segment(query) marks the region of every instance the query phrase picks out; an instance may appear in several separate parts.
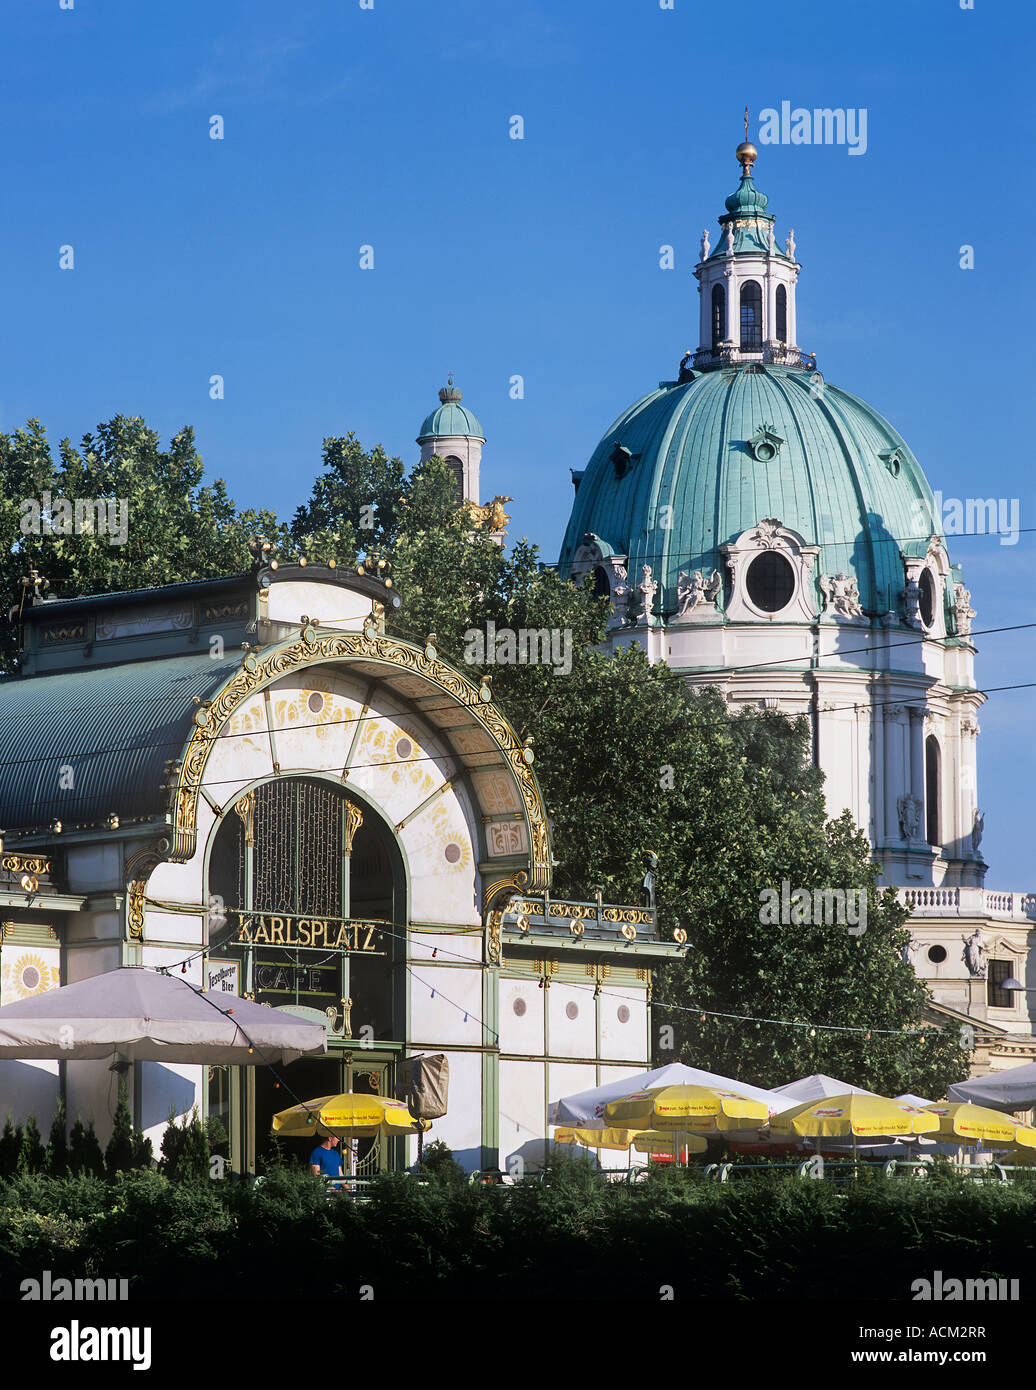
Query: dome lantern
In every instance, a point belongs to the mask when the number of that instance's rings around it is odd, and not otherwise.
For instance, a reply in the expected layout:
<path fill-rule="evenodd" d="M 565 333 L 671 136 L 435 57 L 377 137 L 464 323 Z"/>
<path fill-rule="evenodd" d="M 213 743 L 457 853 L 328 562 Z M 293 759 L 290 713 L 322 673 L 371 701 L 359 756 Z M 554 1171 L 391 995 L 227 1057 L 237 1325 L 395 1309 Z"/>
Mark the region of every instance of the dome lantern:
<path fill-rule="evenodd" d="M 807 366 L 807 359 L 796 344 L 797 321 L 795 297 L 798 272 L 793 229 L 779 249 L 774 232 L 775 217 L 768 212 L 769 198 L 756 187 L 752 176 L 759 151 L 747 138 L 747 111 L 746 107 L 746 138 L 734 151 L 742 172 L 738 189 L 725 199 L 725 213 L 718 218 L 721 234 L 715 247 L 711 249 L 707 231 L 701 237 L 701 259 L 694 272 L 700 286 L 700 339 L 692 364 L 697 371 L 752 361 L 797 366 Z"/>

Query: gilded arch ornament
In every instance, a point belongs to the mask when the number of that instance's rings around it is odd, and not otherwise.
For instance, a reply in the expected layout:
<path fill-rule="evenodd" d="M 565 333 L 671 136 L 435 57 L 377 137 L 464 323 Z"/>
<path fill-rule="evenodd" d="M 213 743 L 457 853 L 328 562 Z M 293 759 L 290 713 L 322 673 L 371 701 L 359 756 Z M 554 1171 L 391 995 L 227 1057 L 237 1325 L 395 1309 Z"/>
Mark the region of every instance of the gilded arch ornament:
<path fill-rule="evenodd" d="M 299 636 L 264 651 L 247 653 L 239 669 L 213 698 L 201 705 L 194 715 L 195 728 L 180 761 L 172 804 L 171 861 L 181 863 L 191 860 L 197 849 L 197 805 L 208 756 L 230 717 L 242 703 L 288 673 L 329 662 L 363 662 L 381 664 L 389 672 L 416 674 L 457 702 L 495 742 L 519 790 L 529 833 L 530 854 L 527 869 L 510 869 L 500 864 L 501 878 L 489 884 L 483 895 L 483 912 L 488 912 L 497 898 L 520 883 L 531 892 L 549 888 L 551 856 L 545 804 L 531 765 L 532 750 L 523 746 L 507 720 L 493 705 L 488 685 L 476 686 L 437 656 L 433 647 L 418 648 L 404 640 L 377 634 L 371 624 L 361 633 L 323 632 L 310 624 L 302 628 Z M 463 765 L 461 754 L 450 755 Z"/>

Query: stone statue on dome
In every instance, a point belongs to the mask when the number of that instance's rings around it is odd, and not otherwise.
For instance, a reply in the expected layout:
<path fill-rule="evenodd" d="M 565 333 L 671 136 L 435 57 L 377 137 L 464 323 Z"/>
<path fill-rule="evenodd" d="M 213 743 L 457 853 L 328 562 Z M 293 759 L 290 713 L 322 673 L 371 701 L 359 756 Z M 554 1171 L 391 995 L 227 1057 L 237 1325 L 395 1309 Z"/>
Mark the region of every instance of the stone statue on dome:
<path fill-rule="evenodd" d="M 962 937 L 965 947 L 962 956 L 972 977 L 977 978 L 985 978 L 987 973 L 986 948 L 981 929 L 977 927 L 971 937 Z"/>
<path fill-rule="evenodd" d="M 733 221 L 731 220 L 726 225 L 725 231 L 726 243 L 726 255 L 734 255 L 734 246 L 735 230 Z"/>
<path fill-rule="evenodd" d="M 957 631 L 960 636 L 970 635 L 972 619 L 976 616 L 976 611 L 970 606 L 971 592 L 960 582 L 954 584 L 955 598 L 955 612 Z"/>
<path fill-rule="evenodd" d="M 721 584 L 721 578 L 718 571 L 713 569 L 707 581 L 702 570 L 693 571 L 689 576 L 686 572 L 681 572 L 678 578 L 677 596 L 679 605 L 677 617 L 682 617 L 700 605 L 714 602 Z"/>
<path fill-rule="evenodd" d="M 703 262 L 709 256 L 710 250 L 710 242 L 707 228 L 703 230 L 700 245 L 700 258 Z"/>
<path fill-rule="evenodd" d="M 769 229 L 768 240 L 768 253 L 771 257 L 775 252 L 775 236 L 773 226 L 771 222 Z"/>
<path fill-rule="evenodd" d="M 794 232 L 792 227 L 786 239 L 785 247 L 787 258 L 795 260 L 795 250 L 796 246 Z"/>
<path fill-rule="evenodd" d="M 863 617 L 857 580 L 847 576 L 843 571 L 834 576 L 821 575 L 819 585 L 824 596 L 826 609 L 829 614 L 850 618 Z"/>
<path fill-rule="evenodd" d="M 911 794 L 898 797 L 897 806 L 901 836 L 903 840 L 909 841 L 916 838 L 920 825 L 922 806 L 919 799 Z"/>
<path fill-rule="evenodd" d="M 641 583 L 638 588 L 642 600 L 640 612 L 638 616 L 639 620 L 650 626 L 654 598 L 658 588 L 658 581 L 653 580 L 651 567 L 643 563 Z"/>

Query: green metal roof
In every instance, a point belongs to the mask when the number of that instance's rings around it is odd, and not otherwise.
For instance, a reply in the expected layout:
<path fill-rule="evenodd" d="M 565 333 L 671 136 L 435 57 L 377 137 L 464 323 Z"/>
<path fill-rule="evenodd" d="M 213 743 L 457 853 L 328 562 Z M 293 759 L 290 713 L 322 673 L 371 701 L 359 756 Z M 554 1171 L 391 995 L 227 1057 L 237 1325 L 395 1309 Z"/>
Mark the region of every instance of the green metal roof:
<path fill-rule="evenodd" d="M 822 549 L 815 575 L 844 573 L 857 577 L 863 609 L 878 616 L 898 608 L 905 580 L 902 556 L 924 554 L 931 534 L 941 534 L 930 488 L 914 456 L 891 424 L 861 399 L 829 383 L 818 389 L 804 370 L 755 365 L 707 372 L 682 386 L 668 384 L 638 400 L 615 421 L 595 450 L 577 492 L 558 564 L 565 571 L 586 533 L 594 533 L 627 559 L 631 577 L 646 563 L 663 587 L 657 599 L 665 611 L 674 611 L 680 571 L 726 569 L 718 548 L 765 518 L 776 518 Z M 771 461 L 758 461 L 749 444 L 765 426 L 783 441 Z M 629 450 L 634 459 L 621 476 L 612 459 L 617 443 Z M 947 591 L 948 621 L 952 624 L 952 592 Z"/>
<path fill-rule="evenodd" d="M 202 700 L 212 697 L 241 665 L 241 652 L 215 661 L 207 653 L 0 681 L 0 827 L 11 830 L 45 827 L 56 818 L 65 826 L 102 822 L 112 811 L 123 819 L 160 817 L 168 806 L 169 794 L 161 790 L 166 760 L 178 759 L 192 729 L 196 695 Z"/>
<path fill-rule="evenodd" d="M 750 175 L 742 176 L 738 189 L 724 201 L 728 213 L 718 219 L 722 231 L 717 244 L 710 253 L 709 260 L 727 255 L 726 230 L 728 223 L 734 226 L 734 254 L 764 254 L 768 253 L 770 231 L 775 221 L 774 216 L 766 212 L 769 200 L 767 196 L 757 189 Z M 782 248 L 775 247 L 774 254 L 786 259 Z"/>
<path fill-rule="evenodd" d="M 447 401 L 427 416 L 421 427 L 417 442 L 422 443 L 431 438 L 447 436 L 468 436 L 485 440 L 481 424 L 471 411 L 459 404 Z"/>

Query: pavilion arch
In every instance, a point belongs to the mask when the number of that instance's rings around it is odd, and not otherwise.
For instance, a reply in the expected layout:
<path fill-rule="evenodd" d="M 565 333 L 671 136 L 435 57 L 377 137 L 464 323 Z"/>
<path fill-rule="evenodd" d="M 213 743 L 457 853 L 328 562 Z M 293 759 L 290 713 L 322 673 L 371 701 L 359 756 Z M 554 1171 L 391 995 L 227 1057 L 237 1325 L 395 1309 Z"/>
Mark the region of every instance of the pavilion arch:
<path fill-rule="evenodd" d="M 282 726 L 269 713 L 279 697 L 319 694 L 313 687 L 347 683 L 366 692 L 358 713 L 349 719 L 327 718 L 320 727 L 353 751 L 364 727 L 382 718 L 410 731 L 409 743 L 426 733 L 431 751 L 422 761 L 436 771 L 436 785 L 422 803 L 390 807 L 367 789 L 369 804 L 395 827 L 395 836 L 406 861 L 406 832 L 437 794 L 467 803 L 471 838 L 470 884 L 480 883 L 480 917 L 487 920 L 516 888 L 542 892 L 550 883 L 550 846 L 545 804 L 531 764 L 531 754 L 494 704 L 487 684 L 476 685 L 438 658 L 436 651 L 380 634 L 372 622 L 360 633 L 331 631 L 308 624 L 297 637 L 246 656 L 232 676 L 194 712 L 194 727 L 169 779 L 175 782 L 168 847 L 161 842 L 140 860 L 128 897 L 131 934 L 142 935 L 144 893 L 149 875 L 160 882 L 148 890 L 149 904 L 168 894 L 179 866 L 192 866 L 190 883 L 183 879 L 179 897 L 198 895 L 212 818 L 224 815 L 224 800 L 238 799 L 244 785 L 264 780 L 265 774 L 307 776 L 330 769 L 297 764 L 289 755 L 279 767 L 276 744 L 299 738 L 303 728 Z M 229 747 L 248 739 L 256 750 L 267 739 L 273 752 L 268 766 L 249 768 L 243 759 L 232 777 L 219 777 Z M 337 766 L 348 775 L 336 779 L 351 795 L 364 796 L 363 778 L 351 775 L 347 757 Z M 400 760 L 364 764 L 369 779 Z M 213 794 L 218 786 L 234 786 L 229 797 Z M 234 728 L 246 713 L 251 721 L 251 729 Z"/>

